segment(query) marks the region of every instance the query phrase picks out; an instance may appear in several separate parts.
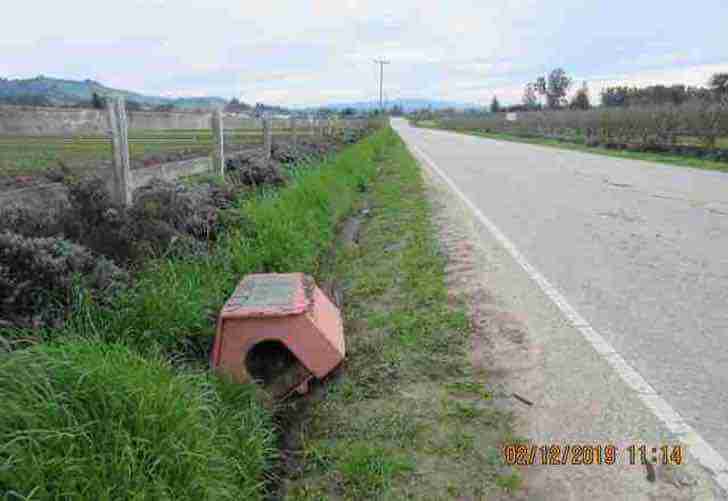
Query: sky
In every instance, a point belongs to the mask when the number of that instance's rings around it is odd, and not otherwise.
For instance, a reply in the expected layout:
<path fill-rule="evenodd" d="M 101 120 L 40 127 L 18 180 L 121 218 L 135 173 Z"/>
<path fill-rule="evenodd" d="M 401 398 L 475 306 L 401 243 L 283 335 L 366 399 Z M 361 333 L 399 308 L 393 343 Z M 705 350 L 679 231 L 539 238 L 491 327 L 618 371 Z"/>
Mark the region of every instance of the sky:
<path fill-rule="evenodd" d="M 595 101 L 602 86 L 620 84 L 640 85 L 681 83 L 704 86 L 712 73 L 728 71 L 728 0 L 693 0 L 689 2 L 645 0 L 412 0 L 325 0 L 317 1 L 235 0 L 69 0 L 44 2 L 16 2 L 5 10 L 0 41 L 0 77 L 28 78 L 40 75 L 73 79 L 93 79 L 110 86 L 152 95 L 237 97 L 249 103 L 259 102 L 287 106 L 313 106 L 327 103 L 376 100 L 378 95 L 378 69 L 372 59 L 383 58 L 391 62 L 384 68 L 384 94 L 389 102 L 404 98 L 424 98 L 487 105 L 495 94 L 502 103 L 519 104 L 526 83 L 560 66 L 579 84 L 585 80 Z"/>

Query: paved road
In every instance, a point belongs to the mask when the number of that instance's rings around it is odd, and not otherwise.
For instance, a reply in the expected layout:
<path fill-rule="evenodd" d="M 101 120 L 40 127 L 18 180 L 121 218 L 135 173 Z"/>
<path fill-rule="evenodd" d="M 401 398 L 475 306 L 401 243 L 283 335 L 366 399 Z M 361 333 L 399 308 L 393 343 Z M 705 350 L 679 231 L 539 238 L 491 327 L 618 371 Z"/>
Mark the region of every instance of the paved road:
<path fill-rule="evenodd" d="M 421 150 L 450 178 L 461 192 L 516 245 L 525 257 L 654 389 L 723 457 L 728 458 L 728 174 L 655 164 L 409 127 L 403 120 L 392 123 L 408 144 Z"/>

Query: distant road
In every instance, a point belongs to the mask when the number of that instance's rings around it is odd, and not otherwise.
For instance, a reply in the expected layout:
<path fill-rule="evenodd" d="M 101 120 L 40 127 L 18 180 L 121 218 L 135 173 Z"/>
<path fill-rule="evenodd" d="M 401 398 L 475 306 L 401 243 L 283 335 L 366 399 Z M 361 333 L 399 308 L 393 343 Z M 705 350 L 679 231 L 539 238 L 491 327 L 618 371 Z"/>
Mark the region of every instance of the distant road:
<path fill-rule="evenodd" d="M 445 173 L 468 200 L 508 237 L 526 258 L 657 393 L 724 458 L 728 457 L 728 174 L 636 161 L 410 127 L 402 120 L 393 121 L 395 128 L 410 146 L 422 152 Z"/>

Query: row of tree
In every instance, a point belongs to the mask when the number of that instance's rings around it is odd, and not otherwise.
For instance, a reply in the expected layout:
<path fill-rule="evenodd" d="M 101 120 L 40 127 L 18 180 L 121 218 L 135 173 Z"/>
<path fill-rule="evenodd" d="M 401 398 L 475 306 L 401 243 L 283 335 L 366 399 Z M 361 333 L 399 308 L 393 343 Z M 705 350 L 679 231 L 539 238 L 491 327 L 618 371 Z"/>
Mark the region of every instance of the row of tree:
<path fill-rule="evenodd" d="M 720 73 L 712 75 L 707 87 L 693 87 L 682 85 L 665 86 L 657 85 L 644 87 L 614 86 L 603 89 L 601 93 L 602 106 L 607 107 L 652 106 L 674 105 L 678 106 L 693 100 L 705 102 L 716 101 L 728 94 L 728 73 Z M 556 68 L 547 75 L 538 78 L 533 82 L 526 84 L 521 104 L 503 108 L 495 95 L 490 106 L 490 112 L 509 111 L 522 111 L 539 110 L 545 108 L 553 110 L 566 108 L 586 110 L 592 107 L 586 81 L 577 91 L 570 100 L 566 97 L 573 84 L 573 79 L 569 77 L 563 68 Z M 542 105 L 542 98 L 546 103 Z"/>
<path fill-rule="evenodd" d="M 694 87 L 682 85 L 674 85 L 670 86 L 658 85 L 649 86 L 641 88 L 624 86 L 617 86 L 605 88 L 601 94 L 603 107 L 652 106 L 673 105 L 678 106 L 692 100 L 711 101 L 724 95 L 728 94 L 728 73 L 717 73 L 712 76 L 708 83 L 708 87 Z"/>
<path fill-rule="evenodd" d="M 522 104 L 502 108 L 496 96 L 491 101 L 490 112 L 509 111 L 520 111 L 541 110 L 544 106 L 541 102 L 541 97 L 545 100 L 545 108 L 552 109 L 562 109 L 566 108 L 577 109 L 590 109 L 591 105 L 588 88 L 585 81 L 569 102 L 567 95 L 574 82 L 572 78 L 567 75 L 564 69 L 558 68 L 551 71 L 548 75 L 537 78 L 534 82 L 530 82 L 525 86 Z"/>

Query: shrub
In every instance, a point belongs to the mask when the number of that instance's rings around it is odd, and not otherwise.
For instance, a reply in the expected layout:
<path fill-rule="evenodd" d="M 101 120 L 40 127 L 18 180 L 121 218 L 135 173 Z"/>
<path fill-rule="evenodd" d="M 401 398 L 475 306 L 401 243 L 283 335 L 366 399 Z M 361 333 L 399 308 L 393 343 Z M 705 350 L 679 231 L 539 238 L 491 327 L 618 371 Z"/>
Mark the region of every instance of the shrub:
<path fill-rule="evenodd" d="M 30 237 L 47 237 L 56 235 L 62 233 L 63 229 L 59 221 L 59 212 L 51 209 L 41 209 L 28 207 L 16 204 L 12 204 L 3 208 L 0 212 L 0 232 L 7 231 Z"/>
<path fill-rule="evenodd" d="M 206 242 L 214 238 L 216 229 L 217 204 L 222 201 L 212 196 L 221 190 L 199 188 L 193 189 L 165 181 L 156 181 L 136 191 L 133 206 L 127 209 L 116 206 L 112 201 L 102 179 L 86 178 L 70 185 L 70 207 L 60 215 L 64 231 L 69 238 L 86 246 L 98 253 L 112 258 L 119 263 L 139 262 L 147 258 L 162 255 L 174 242 L 176 250 L 184 249 L 189 252 L 204 252 Z"/>
<path fill-rule="evenodd" d="M 86 248 L 57 237 L 41 238 L 29 238 L 3 231 L 0 235 L 0 314 L 4 317 L 13 318 L 17 321 L 25 317 L 32 317 L 24 322 L 34 325 L 56 322 L 66 316 L 77 303 L 78 296 L 74 293 L 84 290 L 96 298 L 112 297 L 127 281 L 127 274 L 110 261 L 96 256 Z"/>
<path fill-rule="evenodd" d="M 19 351 L 0 357 L 0 400 L 4 403 L 0 417 L 0 496 L 4 499 L 134 499 L 175 500 L 262 499 L 261 475 L 272 458 L 273 442 L 271 417 L 256 401 L 253 386 L 233 386 L 204 375 L 176 375 L 168 364 L 158 359 L 144 359 L 121 346 L 75 342 L 56 347 L 45 347 Z"/>

